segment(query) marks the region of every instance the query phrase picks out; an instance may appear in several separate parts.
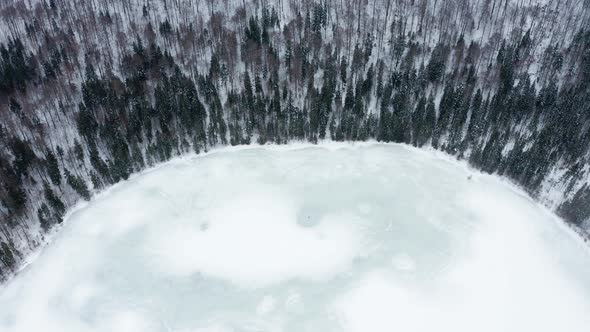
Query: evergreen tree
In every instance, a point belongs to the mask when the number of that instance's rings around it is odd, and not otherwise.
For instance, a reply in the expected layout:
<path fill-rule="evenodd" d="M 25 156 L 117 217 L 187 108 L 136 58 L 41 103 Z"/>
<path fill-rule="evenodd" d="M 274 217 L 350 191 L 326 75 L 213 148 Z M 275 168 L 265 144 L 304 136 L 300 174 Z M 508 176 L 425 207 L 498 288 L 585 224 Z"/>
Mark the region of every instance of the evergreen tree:
<path fill-rule="evenodd" d="M 13 271 L 15 270 L 17 261 L 14 252 L 16 252 L 9 244 L 5 242 L 1 242 L 0 245 L 0 262 L 2 262 L 8 269 Z"/>
<path fill-rule="evenodd" d="M 61 218 L 65 212 L 65 206 L 64 204 L 59 197 L 58 197 L 47 183 L 44 183 L 44 194 L 46 199 L 50 206 L 54 211 L 55 214 L 61 219 Z"/>
<path fill-rule="evenodd" d="M 68 171 L 66 169 L 65 174 L 66 178 L 69 185 L 85 200 L 90 200 L 90 193 L 86 184 L 82 179 L 77 176 L 73 175 Z"/>
<path fill-rule="evenodd" d="M 48 150 L 47 155 L 46 153 L 45 161 L 48 173 L 50 178 L 54 185 L 59 186 L 61 183 L 61 174 L 58 163 L 57 159 L 54 154 L 51 150 Z"/>
<path fill-rule="evenodd" d="M 28 175 L 28 171 L 32 164 L 36 160 L 36 156 L 31 147 L 29 143 L 18 138 L 14 137 L 9 141 L 9 145 L 14 156 L 13 167 L 15 174 L 18 178 Z"/>

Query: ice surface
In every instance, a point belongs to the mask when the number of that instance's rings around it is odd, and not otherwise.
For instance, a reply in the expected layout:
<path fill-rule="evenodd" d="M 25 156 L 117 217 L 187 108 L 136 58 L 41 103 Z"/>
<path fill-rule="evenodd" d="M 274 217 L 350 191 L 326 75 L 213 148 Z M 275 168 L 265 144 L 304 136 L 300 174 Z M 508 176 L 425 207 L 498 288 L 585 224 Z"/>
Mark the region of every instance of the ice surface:
<path fill-rule="evenodd" d="M 345 331 L 587 331 L 590 320 L 590 253 L 547 212 L 498 178 L 471 172 L 467 167 L 433 153 L 396 145 L 366 144 L 356 146 L 346 144 L 325 146 L 271 147 L 223 150 L 203 156 L 177 160 L 125 182 L 71 214 L 60 232 L 34 263 L 0 292 L 0 332 L 57 331 L 61 332 L 110 331 L 132 332 Z"/>

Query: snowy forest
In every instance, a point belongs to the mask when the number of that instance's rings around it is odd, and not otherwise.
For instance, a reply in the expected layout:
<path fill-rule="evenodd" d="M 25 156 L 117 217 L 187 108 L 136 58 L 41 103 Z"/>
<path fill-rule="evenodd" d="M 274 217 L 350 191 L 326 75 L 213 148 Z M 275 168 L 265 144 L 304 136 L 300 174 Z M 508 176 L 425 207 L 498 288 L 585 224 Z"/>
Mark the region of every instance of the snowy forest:
<path fill-rule="evenodd" d="M 590 0 L 120 0 L 3 0 L 0 9 L 0 282 L 17 272 L 30 253 L 46 241 L 46 235 L 61 223 L 68 208 L 137 172 L 179 156 L 228 145 L 304 142 L 378 140 L 440 150 L 465 161 L 479 170 L 508 178 L 557 214 L 584 237 L 590 232 Z"/>

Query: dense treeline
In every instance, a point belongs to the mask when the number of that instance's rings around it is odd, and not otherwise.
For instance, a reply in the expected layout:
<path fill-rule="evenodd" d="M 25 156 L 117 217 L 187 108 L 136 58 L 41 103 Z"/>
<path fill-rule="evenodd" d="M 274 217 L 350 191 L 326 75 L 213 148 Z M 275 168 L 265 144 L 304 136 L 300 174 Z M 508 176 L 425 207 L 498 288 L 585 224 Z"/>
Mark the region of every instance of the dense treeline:
<path fill-rule="evenodd" d="M 400 1 L 294 1 L 214 2 L 186 4 L 163 0 L 72 3 L 50 0 L 31 5 L 18 1 L 0 8 L 3 31 L 10 32 L 0 46 L 0 180 L 0 280 L 15 271 L 24 256 L 43 241 L 43 235 L 63 220 L 66 209 L 78 201 L 147 167 L 179 155 L 200 152 L 219 145 L 283 143 L 294 141 L 357 141 L 370 139 L 432 147 L 466 160 L 483 171 L 507 176 L 578 228 L 590 218 L 590 187 L 588 183 L 590 134 L 590 8 L 588 1 L 558 1 L 556 6 L 530 1 Z M 577 15 L 561 14 L 578 8 Z"/>

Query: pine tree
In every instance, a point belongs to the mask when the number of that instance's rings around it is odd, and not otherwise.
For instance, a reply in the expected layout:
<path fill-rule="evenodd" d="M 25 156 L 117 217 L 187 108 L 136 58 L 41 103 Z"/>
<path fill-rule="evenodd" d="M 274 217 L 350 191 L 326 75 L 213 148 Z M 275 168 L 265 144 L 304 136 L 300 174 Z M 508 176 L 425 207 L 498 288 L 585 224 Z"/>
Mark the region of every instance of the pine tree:
<path fill-rule="evenodd" d="M 15 137 L 9 140 L 9 145 L 14 156 L 13 167 L 15 174 L 18 178 L 28 175 L 28 171 L 31 166 L 36 159 L 36 156 L 29 143 L 18 138 Z"/>
<path fill-rule="evenodd" d="M 47 155 L 46 153 L 45 161 L 48 173 L 50 178 L 54 185 L 59 186 L 61 183 L 61 174 L 58 163 L 57 159 L 54 154 L 51 150 L 48 150 Z"/>
<path fill-rule="evenodd" d="M 16 252 L 9 244 L 5 242 L 1 242 L 0 245 L 0 260 L 9 270 L 14 271 L 16 267 L 16 263 L 17 263 L 15 255 L 12 251 Z"/>
<path fill-rule="evenodd" d="M 64 204 L 59 197 L 58 197 L 47 183 L 44 183 L 44 194 L 46 199 L 50 206 L 53 210 L 56 215 L 61 219 L 65 212 L 65 206 Z"/>
<path fill-rule="evenodd" d="M 66 169 L 65 174 L 67 181 L 67 183 L 85 200 L 90 200 L 90 193 L 86 184 L 82 179 L 77 176 L 73 175 L 67 170 Z"/>

